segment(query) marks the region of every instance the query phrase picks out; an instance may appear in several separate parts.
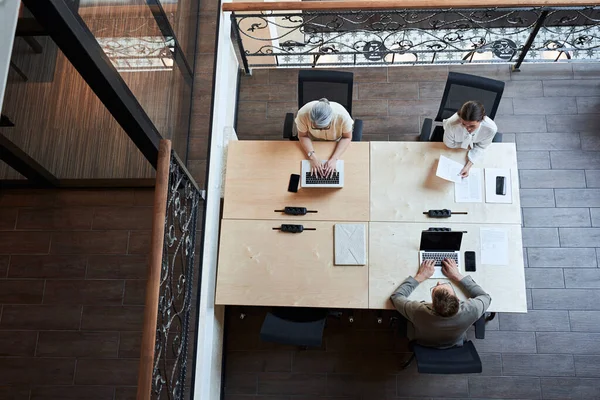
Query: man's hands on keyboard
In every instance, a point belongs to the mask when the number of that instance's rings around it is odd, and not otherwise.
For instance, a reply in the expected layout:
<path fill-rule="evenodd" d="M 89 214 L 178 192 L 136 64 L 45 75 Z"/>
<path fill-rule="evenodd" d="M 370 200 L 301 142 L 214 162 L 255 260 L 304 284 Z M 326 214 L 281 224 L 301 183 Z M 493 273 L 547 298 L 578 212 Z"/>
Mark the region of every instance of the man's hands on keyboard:
<path fill-rule="evenodd" d="M 434 265 L 434 261 L 432 260 L 423 260 L 423 261 L 417 273 L 414 277 L 414 279 L 421 283 L 427 279 L 428 279 L 434 274 L 435 270 Z"/>
<path fill-rule="evenodd" d="M 459 271 L 458 267 L 455 261 L 451 259 L 444 259 L 442 263 L 442 273 L 446 276 L 452 281 L 456 282 L 460 282 L 463 278 Z"/>

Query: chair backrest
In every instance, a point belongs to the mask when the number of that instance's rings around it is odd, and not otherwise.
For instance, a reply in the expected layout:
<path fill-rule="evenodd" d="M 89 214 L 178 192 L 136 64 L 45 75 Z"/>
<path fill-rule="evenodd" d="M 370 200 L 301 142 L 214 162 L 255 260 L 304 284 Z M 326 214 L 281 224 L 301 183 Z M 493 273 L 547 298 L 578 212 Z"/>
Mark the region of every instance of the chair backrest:
<path fill-rule="evenodd" d="M 479 356 L 472 341 L 468 341 L 461 347 L 454 347 L 446 349 L 440 349 L 421 346 L 417 344 L 412 344 L 413 350 L 417 363 L 419 373 L 443 374 L 482 373 L 482 364 Z"/>
<path fill-rule="evenodd" d="M 328 309 L 290 308 L 279 308 L 267 313 L 260 332 L 260 338 L 264 341 L 291 345 L 302 346 L 321 347 L 322 341 L 323 333 L 328 313 Z"/>
<path fill-rule="evenodd" d="M 458 111 L 465 102 L 471 100 L 480 102 L 484 107 L 489 118 L 494 119 L 497 110 L 502 96 L 505 84 L 504 82 L 487 78 L 462 73 L 450 72 L 447 79 L 442 101 L 435 120 L 438 121 L 448 118 Z"/>
<path fill-rule="evenodd" d="M 347 72 L 320 70 L 300 70 L 298 77 L 298 110 L 308 102 L 325 98 L 338 103 L 345 107 L 349 114 L 352 115 L 353 73 Z"/>

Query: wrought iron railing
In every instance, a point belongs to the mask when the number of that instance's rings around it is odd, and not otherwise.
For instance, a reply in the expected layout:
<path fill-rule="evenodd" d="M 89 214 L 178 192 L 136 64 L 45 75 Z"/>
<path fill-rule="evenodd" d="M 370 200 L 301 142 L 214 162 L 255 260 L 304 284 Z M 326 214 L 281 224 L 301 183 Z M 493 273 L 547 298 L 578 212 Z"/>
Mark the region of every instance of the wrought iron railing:
<path fill-rule="evenodd" d="M 188 346 L 193 309 L 196 302 L 200 269 L 195 263 L 196 237 L 198 210 L 202 200 L 200 191 L 178 157 L 171 150 L 170 141 L 163 140 L 160 147 L 154 210 L 151 257 L 147 288 L 143 338 L 138 387 L 138 399 L 155 399 L 182 400 L 190 383 L 187 378 L 189 353 Z"/>
<path fill-rule="evenodd" d="M 339 11 L 324 10 L 231 12 L 233 34 L 247 72 L 254 67 L 366 66 L 373 65 L 490 63 L 512 63 L 517 70 L 523 62 L 600 61 L 600 6 L 581 7 L 554 7 L 447 9 L 411 9 Z"/>

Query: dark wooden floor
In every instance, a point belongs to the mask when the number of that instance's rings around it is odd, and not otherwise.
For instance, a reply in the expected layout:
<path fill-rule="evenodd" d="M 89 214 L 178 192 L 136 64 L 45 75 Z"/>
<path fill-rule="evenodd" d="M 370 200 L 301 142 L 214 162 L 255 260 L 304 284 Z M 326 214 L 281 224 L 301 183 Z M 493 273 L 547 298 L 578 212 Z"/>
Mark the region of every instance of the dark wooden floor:
<path fill-rule="evenodd" d="M 414 366 L 401 372 L 399 366 L 407 356 L 407 341 L 397 337 L 387 324 L 388 313 L 382 325 L 376 324 L 376 312 L 360 312 L 351 326 L 346 319 L 328 321 L 322 349 L 301 351 L 288 347 L 262 343 L 257 339 L 265 310 L 251 307 L 245 320 L 238 319 L 239 309 L 230 309 L 226 333 L 225 400 L 410 399 L 474 398 L 479 399 L 600 399 L 600 248 L 600 64 L 571 65 L 524 65 L 520 73 L 511 73 L 508 66 L 474 66 L 449 68 L 506 81 L 506 89 L 496 120 L 505 141 L 516 142 L 519 162 L 528 303 L 528 314 L 503 313 L 488 325 L 486 339 L 474 341 L 482 358 L 484 372 L 480 375 L 433 376 L 416 374 Z M 364 119 L 364 140 L 416 140 L 423 117 L 435 116 L 449 67 L 355 68 L 354 117 Z M 252 77 L 242 77 L 237 131 L 240 139 L 281 139 L 284 112 L 295 112 L 297 70 L 254 70 Z"/>

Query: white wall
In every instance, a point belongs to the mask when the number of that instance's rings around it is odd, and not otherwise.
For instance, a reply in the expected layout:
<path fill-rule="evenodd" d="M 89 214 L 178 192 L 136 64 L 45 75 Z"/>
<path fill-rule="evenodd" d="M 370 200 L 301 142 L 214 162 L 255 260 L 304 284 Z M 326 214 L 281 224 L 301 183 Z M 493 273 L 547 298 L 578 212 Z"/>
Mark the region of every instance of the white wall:
<path fill-rule="evenodd" d="M 2 107 L 7 80 L 16 27 L 20 3 L 20 0 L 0 0 L 0 111 Z"/>
<path fill-rule="evenodd" d="M 209 174 L 207 186 L 206 223 L 203 234 L 205 238 L 202 263 L 203 267 L 199 316 L 198 336 L 194 396 L 194 400 L 218 400 L 220 397 L 223 337 L 224 307 L 214 305 L 218 248 L 220 205 L 220 195 L 222 184 L 222 168 L 224 160 L 224 129 L 233 125 L 237 86 L 238 63 L 230 37 L 230 13 L 221 13 L 218 35 L 218 46 L 215 82 L 212 133 L 211 140 Z"/>

